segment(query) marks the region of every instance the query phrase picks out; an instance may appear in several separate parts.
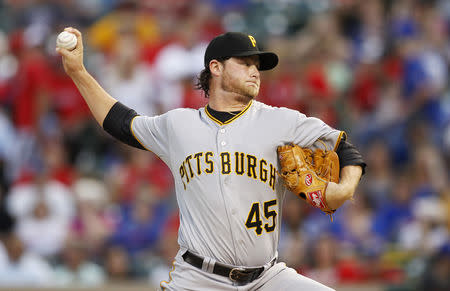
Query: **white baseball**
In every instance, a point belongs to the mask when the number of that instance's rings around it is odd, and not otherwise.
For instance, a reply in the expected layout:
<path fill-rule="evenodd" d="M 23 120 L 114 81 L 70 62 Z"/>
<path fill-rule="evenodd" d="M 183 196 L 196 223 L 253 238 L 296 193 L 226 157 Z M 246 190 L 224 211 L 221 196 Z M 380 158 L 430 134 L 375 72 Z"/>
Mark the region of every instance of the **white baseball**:
<path fill-rule="evenodd" d="M 76 47 L 77 43 L 77 38 L 75 34 L 66 31 L 62 31 L 58 36 L 56 42 L 56 46 L 62 48 L 64 48 L 68 50 L 72 50 Z"/>

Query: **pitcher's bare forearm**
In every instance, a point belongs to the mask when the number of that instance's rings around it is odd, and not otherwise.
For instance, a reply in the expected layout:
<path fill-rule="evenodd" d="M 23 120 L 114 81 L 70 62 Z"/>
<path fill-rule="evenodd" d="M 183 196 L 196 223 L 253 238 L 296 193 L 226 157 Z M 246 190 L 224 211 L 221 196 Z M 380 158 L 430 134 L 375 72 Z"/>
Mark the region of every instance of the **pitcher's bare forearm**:
<path fill-rule="evenodd" d="M 117 101 L 117 100 L 110 96 L 98 83 L 86 70 L 82 70 L 82 71 L 71 74 L 70 76 L 89 107 L 94 117 L 101 126 L 103 125 L 103 122 L 106 116 L 112 107 Z"/>
<path fill-rule="evenodd" d="M 341 169 L 341 175 L 339 184 L 346 189 L 347 194 L 352 196 L 354 196 L 353 195 L 360 180 L 362 174 L 362 170 L 361 166 L 349 165 Z M 350 199 L 352 197 L 347 197 Z"/>
<path fill-rule="evenodd" d="M 75 48 L 70 51 L 61 47 L 55 49 L 62 57 L 62 61 L 65 71 L 71 78 L 77 87 L 79 91 L 88 105 L 93 115 L 99 124 L 102 126 L 105 118 L 112 107 L 117 101 L 109 95 L 87 71 L 84 66 L 83 61 L 84 50 L 83 45 L 82 33 L 76 29 L 71 27 L 64 28 L 66 32 L 74 34 L 77 38 L 77 43 Z"/>
<path fill-rule="evenodd" d="M 339 208 L 346 201 L 352 199 L 353 196 L 361 177 L 362 173 L 362 166 L 350 165 L 344 167 L 341 169 L 340 180 L 338 184 L 337 183 L 329 182 L 326 193 L 327 197 L 327 203 L 330 208 L 335 209 Z"/>

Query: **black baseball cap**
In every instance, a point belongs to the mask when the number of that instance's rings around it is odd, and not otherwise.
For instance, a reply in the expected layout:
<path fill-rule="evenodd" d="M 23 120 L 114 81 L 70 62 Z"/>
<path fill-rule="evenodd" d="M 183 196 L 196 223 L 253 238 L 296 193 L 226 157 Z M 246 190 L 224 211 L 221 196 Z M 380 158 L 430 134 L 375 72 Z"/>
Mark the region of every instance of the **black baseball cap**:
<path fill-rule="evenodd" d="M 260 51 L 257 45 L 257 43 L 254 37 L 250 35 L 238 32 L 227 32 L 216 37 L 210 42 L 205 52 L 204 61 L 205 68 L 208 68 L 211 60 L 229 57 L 249 56 L 258 55 L 260 59 L 260 66 L 259 70 L 269 70 L 275 67 L 278 63 L 278 57 L 275 53 Z"/>

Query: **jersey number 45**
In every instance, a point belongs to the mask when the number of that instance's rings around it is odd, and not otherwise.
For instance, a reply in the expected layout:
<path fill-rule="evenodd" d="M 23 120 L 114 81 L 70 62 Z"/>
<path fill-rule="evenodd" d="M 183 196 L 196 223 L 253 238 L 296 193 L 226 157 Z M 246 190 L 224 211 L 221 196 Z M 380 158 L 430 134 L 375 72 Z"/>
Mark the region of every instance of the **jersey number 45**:
<path fill-rule="evenodd" d="M 255 228 L 253 229 L 257 235 L 261 235 L 263 231 L 263 222 L 260 215 L 260 203 L 255 201 L 252 205 L 246 220 L 245 226 L 249 229 Z M 266 232 L 271 232 L 275 230 L 276 224 L 276 220 L 277 212 L 274 210 L 270 210 L 271 207 L 276 206 L 278 200 L 274 199 L 263 203 L 263 213 L 266 220 L 271 223 L 264 223 L 264 228 Z"/>

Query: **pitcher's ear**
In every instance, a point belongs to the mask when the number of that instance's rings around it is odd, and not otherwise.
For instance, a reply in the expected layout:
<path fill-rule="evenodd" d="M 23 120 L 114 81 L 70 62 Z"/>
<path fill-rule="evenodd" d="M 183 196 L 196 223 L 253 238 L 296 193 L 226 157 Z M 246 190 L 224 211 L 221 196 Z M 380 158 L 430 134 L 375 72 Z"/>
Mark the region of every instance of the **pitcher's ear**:
<path fill-rule="evenodd" d="M 211 60 L 209 66 L 210 72 L 211 70 L 211 75 L 217 76 L 220 75 L 223 70 L 224 64 L 216 60 Z"/>

